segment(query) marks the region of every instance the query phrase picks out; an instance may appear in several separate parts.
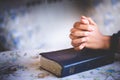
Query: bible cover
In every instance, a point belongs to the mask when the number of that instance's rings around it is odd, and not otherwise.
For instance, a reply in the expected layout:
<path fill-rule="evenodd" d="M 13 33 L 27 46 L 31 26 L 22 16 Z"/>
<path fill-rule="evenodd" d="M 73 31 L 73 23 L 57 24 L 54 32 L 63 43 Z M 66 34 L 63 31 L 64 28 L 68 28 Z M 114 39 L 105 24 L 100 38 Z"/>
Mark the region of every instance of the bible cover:
<path fill-rule="evenodd" d="M 68 49 L 56 51 L 41 53 L 40 52 L 41 58 L 40 57 L 41 61 L 40 59 L 41 68 L 42 68 L 50 72 L 59 77 L 63 77 L 77 73 L 85 71 L 99 67 L 112 63 L 114 60 L 114 53 L 112 51 L 104 50 L 96 50 L 88 49 L 84 49 L 80 51 L 77 51 L 72 48 Z"/>

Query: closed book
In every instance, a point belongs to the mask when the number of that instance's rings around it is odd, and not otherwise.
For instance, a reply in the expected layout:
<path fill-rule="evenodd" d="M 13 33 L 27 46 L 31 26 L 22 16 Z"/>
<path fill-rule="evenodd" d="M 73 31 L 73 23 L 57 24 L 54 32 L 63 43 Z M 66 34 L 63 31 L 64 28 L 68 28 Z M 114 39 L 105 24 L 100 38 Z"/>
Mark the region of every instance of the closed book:
<path fill-rule="evenodd" d="M 42 68 L 52 73 L 58 77 L 63 77 L 67 76 L 81 72 L 85 71 L 99 67 L 112 63 L 114 60 L 114 53 L 112 51 L 106 50 L 94 50 L 85 48 L 85 49 L 78 51 L 77 51 L 72 48 L 67 49 L 61 50 L 48 52 L 42 53 L 40 53 L 41 57 L 40 60 L 40 64 L 41 68 Z"/>

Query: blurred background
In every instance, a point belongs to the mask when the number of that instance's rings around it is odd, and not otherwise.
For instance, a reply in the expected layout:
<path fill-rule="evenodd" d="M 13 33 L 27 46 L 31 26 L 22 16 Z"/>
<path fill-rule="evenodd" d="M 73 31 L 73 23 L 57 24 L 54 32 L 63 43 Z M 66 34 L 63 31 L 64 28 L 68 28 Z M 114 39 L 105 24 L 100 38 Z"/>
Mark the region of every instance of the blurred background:
<path fill-rule="evenodd" d="M 84 15 L 90 17 L 97 23 L 99 27 L 101 32 L 106 35 L 111 35 L 116 32 L 120 30 L 120 4 L 120 0 L 0 0 L 0 51 L 13 50 L 23 50 L 40 49 L 44 49 L 47 51 L 49 51 L 63 49 L 72 47 L 71 45 L 71 41 L 69 37 L 70 30 L 75 22 L 80 20 L 80 16 Z"/>

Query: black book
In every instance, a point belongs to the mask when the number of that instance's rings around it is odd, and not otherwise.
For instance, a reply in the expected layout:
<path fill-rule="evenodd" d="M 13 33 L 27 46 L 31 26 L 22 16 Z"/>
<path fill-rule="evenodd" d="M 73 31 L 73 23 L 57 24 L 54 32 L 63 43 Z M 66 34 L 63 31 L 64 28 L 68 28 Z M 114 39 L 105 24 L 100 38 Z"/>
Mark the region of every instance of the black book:
<path fill-rule="evenodd" d="M 96 50 L 88 49 L 84 49 L 80 51 L 77 51 L 72 48 L 68 49 L 56 51 L 41 53 L 40 52 L 41 57 L 40 60 L 41 68 L 42 68 L 50 72 L 59 77 L 63 77 L 77 73 L 85 71 L 99 67 L 112 63 L 114 60 L 114 53 L 112 51 L 106 50 Z"/>

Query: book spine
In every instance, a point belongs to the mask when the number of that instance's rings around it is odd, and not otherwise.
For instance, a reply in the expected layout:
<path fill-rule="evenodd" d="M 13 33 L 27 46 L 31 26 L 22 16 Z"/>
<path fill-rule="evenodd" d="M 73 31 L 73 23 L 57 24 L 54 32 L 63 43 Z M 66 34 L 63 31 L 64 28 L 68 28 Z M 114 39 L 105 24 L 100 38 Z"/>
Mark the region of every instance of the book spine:
<path fill-rule="evenodd" d="M 112 54 L 114 53 L 102 56 L 96 58 L 90 59 L 86 61 L 81 62 L 83 63 L 80 62 L 74 63 L 71 65 L 63 66 L 62 72 L 60 77 L 63 77 L 74 74 L 85 71 L 99 67 L 109 64 L 113 62 L 114 62 L 114 54 Z"/>

